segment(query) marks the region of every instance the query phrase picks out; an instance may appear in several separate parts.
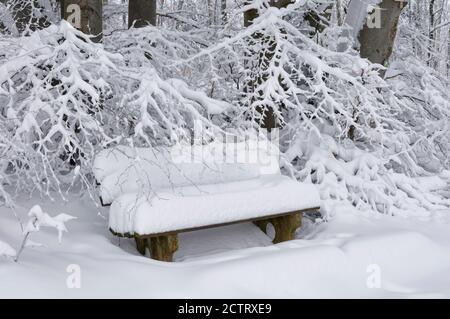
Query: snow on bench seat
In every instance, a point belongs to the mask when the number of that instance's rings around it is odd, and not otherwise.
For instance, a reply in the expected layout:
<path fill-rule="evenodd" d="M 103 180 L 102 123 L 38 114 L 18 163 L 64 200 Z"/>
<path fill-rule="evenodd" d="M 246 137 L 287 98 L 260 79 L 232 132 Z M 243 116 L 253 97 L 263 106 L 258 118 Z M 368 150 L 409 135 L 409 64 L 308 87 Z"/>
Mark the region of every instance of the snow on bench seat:
<path fill-rule="evenodd" d="M 288 177 L 277 174 L 273 174 L 243 181 L 204 185 L 182 187 L 174 189 L 163 189 L 146 195 L 135 193 L 124 194 L 114 200 L 110 210 L 109 225 L 111 230 L 118 234 L 129 236 L 159 234 L 174 231 L 187 230 L 204 226 L 219 225 L 224 223 L 254 219 L 260 217 L 298 211 L 320 207 L 319 194 L 313 185 L 300 183 Z"/>

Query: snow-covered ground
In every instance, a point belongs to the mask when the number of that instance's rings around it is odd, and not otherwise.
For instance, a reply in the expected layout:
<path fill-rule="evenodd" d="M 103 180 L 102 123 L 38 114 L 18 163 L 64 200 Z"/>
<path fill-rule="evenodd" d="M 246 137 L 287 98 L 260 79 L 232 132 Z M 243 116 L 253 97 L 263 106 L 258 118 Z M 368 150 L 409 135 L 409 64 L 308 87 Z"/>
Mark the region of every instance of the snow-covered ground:
<path fill-rule="evenodd" d="M 38 202 L 49 214 L 67 213 L 79 218 L 68 223 L 69 233 L 64 234 L 62 243 L 58 244 L 56 230 L 48 229 L 32 234 L 31 241 L 45 246 L 26 247 L 17 263 L 0 257 L 0 298 L 21 297 L 59 297 L 63 298 L 100 297 L 158 297 L 162 298 L 213 297 L 293 298 L 302 297 L 385 297 L 389 298 L 450 297 L 450 220 L 445 212 L 428 220 L 408 219 L 372 213 L 365 214 L 344 205 L 334 205 L 335 216 L 330 222 L 318 224 L 306 223 L 298 235 L 301 239 L 272 246 L 270 238 L 251 224 L 243 224 L 184 234 L 180 236 L 180 248 L 173 263 L 158 262 L 138 255 L 132 240 L 115 238 L 107 230 L 107 209 L 97 210 L 89 199 L 72 196 L 67 203 L 54 203 L 36 198 L 19 201 L 18 213 L 25 221 L 28 210 Z M 0 208 L 0 239 L 18 248 L 21 240 L 20 228 L 13 214 L 4 208 Z M 81 288 L 68 288 L 67 281 L 79 265 L 81 272 Z"/>

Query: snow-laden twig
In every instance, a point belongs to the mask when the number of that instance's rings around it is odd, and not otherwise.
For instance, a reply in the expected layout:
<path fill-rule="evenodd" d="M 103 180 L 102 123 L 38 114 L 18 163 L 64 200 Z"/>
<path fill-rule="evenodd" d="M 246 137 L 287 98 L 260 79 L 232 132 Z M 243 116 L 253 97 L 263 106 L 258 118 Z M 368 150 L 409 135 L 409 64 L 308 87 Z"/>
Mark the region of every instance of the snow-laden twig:
<path fill-rule="evenodd" d="M 68 215 L 63 213 L 53 217 L 42 211 L 42 208 L 38 205 L 34 205 L 30 210 L 28 214 L 30 218 L 23 232 L 23 239 L 20 247 L 15 257 L 15 261 L 18 261 L 22 252 L 29 242 L 29 238 L 32 233 L 40 231 L 42 227 L 48 227 L 56 229 L 58 233 L 58 240 L 61 244 L 63 232 L 67 232 L 67 227 L 66 229 L 65 223 L 71 220 L 75 219 L 75 217 Z"/>

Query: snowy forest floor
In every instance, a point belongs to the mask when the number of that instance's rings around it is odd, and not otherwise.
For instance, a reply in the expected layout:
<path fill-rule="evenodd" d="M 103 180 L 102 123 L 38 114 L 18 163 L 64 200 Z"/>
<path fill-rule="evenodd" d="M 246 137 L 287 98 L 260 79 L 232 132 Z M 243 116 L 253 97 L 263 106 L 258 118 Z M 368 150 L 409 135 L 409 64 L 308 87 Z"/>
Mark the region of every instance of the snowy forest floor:
<path fill-rule="evenodd" d="M 55 238 L 57 234 L 51 229 L 32 234 L 31 241 L 46 245 L 39 247 L 26 247 L 18 263 L 0 258 L 0 298 L 26 297 L 89 298 L 101 297 L 122 298 L 142 297 L 149 298 L 204 298 L 227 297 L 277 298 L 326 297 L 387 298 L 450 297 L 450 224 L 446 214 L 441 214 L 439 220 L 424 221 L 413 218 L 392 217 L 370 212 L 365 214 L 345 205 L 335 204 L 335 217 L 329 222 L 318 224 L 306 222 L 298 235 L 301 239 L 272 246 L 268 237 L 252 224 L 244 224 L 182 234 L 180 238 L 180 250 L 175 254 L 175 263 L 162 263 L 138 255 L 131 240 L 118 240 L 107 231 L 107 209 L 101 209 L 102 217 L 89 199 L 72 196 L 66 203 L 54 203 L 36 198 L 19 200 L 18 214 L 25 220 L 28 209 L 38 202 L 49 214 L 66 213 L 79 218 L 68 223 L 69 233 L 65 234 L 60 245 Z M 16 219 L 10 211 L 0 207 L 0 234 L 16 248 L 20 246 L 21 232 Z M 79 265 L 81 270 L 81 288 L 69 289 L 66 283 L 68 276 L 67 267 L 72 264 Z M 367 282 L 372 275 L 379 275 L 381 288 L 370 288 Z"/>

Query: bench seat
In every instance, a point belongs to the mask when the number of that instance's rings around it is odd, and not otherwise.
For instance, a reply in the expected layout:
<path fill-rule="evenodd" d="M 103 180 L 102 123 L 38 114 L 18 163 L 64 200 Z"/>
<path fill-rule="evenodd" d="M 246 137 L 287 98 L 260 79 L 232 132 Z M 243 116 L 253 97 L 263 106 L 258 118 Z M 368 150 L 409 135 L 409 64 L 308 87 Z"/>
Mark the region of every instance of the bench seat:
<path fill-rule="evenodd" d="M 139 236 L 148 237 L 166 235 L 172 232 L 178 233 L 201 228 L 205 226 L 212 227 L 242 221 L 256 220 L 261 217 L 275 216 L 307 210 L 316 209 L 320 206 L 320 199 L 317 191 L 313 185 L 300 183 L 288 177 L 281 175 L 266 175 L 258 178 L 242 181 L 217 184 L 200 185 L 158 190 L 154 192 L 132 193 L 123 194 L 113 201 L 110 211 L 109 226 L 112 232 L 118 235 L 130 237 Z"/>

